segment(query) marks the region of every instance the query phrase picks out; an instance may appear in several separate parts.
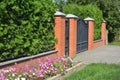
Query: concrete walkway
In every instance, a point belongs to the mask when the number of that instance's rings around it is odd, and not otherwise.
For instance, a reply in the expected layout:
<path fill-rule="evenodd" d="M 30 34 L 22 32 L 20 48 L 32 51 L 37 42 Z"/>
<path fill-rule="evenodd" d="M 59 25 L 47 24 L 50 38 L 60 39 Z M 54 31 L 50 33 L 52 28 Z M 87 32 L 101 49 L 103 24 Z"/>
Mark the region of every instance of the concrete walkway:
<path fill-rule="evenodd" d="M 90 51 L 87 51 L 77 54 L 75 58 L 74 57 L 74 61 L 81 61 L 85 64 L 96 63 L 120 63 L 120 46 L 110 46 L 106 45 L 108 46 L 102 46 Z"/>

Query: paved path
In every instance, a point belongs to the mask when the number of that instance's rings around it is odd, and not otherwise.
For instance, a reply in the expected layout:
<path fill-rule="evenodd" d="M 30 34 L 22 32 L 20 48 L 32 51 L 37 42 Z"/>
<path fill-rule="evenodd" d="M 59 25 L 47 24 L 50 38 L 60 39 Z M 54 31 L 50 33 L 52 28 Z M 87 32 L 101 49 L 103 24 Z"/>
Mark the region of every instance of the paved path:
<path fill-rule="evenodd" d="M 86 51 L 78 54 L 77 55 L 74 59 L 74 61 L 81 61 L 86 64 L 95 63 L 120 63 L 120 46 L 110 46 L 106 45 L 108 46 L 102 46 L 90 51 Z"/>

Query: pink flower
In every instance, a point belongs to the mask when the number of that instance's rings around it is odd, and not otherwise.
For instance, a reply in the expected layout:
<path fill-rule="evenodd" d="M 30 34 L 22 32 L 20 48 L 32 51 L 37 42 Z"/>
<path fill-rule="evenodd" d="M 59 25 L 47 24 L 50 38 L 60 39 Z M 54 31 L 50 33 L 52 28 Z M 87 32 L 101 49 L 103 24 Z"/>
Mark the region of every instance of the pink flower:
<path fill-rule="evenodd" d="M 0 80 L 9 80 L 2 74 L 0 74 Z"/>
<path fill-rule="evenodd" d="M 52 73 L 57 74 L 57 69 L 53 67 L 52 68 L 51 67 Z"/>
<path fill-rule="evenodd" d="M 67 69 L 68 68 L 65 64 L 64 67 L 64 69 Z"/>
<path fill-rule="evenodd" d="M 61 59 L 62 61 L 66 61 L 66 59 L 62 57 Z"/>
<path fill-rule="evenodd" d="M 57 74 L 57 70 L 58 69 L 54 68 L 53 73 L 56 74 Z"/>
<path fill-rule="evenodd" d="M 45 59 L 48 63 L 52 63 L 54 61 L 50 59 L 51 58 L 46 57 Z"/>
<path fill-rule="evenodd" d="M 38 77 L 43 78 L 44 78 L 44 76 L 42 72 L 41 71 L 40 69 L 38 72 Z"/>
<path fill-rule="evenodd" d="M 37 69 L 33 67 L 31 69 L 32 73 L 33 72 Z"/>
<path fill-rule="evenodd" d="M 44 75 L 42 74 L 39 75 L 40 78 L 44 78 Z"/>
<path fill-rule="evenodd" d="M 15 72 L 16 70 L 16 68 L 14 68 L 10 67 L 9 69 L 10 71 Z"/>
<path fill-rule="evenodd" d="M 28 75 L 29 78 L 32 78 L 32 75 Z"/>
<path fill-rule="evenodd" d="M 26 72 L 29 72 L 29 65 L 26 65 L 24 69 Z"/>
<path fill-rule="evenodd" d="M 43 71 L 47 74 L 51 74 L 49 73 L 52 71 L 48 70 Z"/>

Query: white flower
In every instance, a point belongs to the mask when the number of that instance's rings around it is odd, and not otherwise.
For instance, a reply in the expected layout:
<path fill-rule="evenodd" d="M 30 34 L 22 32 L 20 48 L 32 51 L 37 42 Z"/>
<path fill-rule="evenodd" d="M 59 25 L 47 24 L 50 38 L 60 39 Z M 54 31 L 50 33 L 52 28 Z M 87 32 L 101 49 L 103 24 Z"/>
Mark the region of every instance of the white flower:
<path fill-rule="evenodd" d="M 7 74 L 9 71 L 9 70 L 5 70 Z"/>
<path fill-rule="evenodd" d="M 13 78 L 15 75 L 16 74 L 12 74 Z"/>
<path fill-rule="evenodd" d="M 20 78 L 16 78 L 15 80 L 20 80 Z"/>
<path fill-rule="evenodd" d="M 32 74 L 35 75 L 35 73 Z"/>
<path fill-rule="evenodd" d="M 22 77 L 21 80 L 26 80 L 26 79 Z"/>
<path fill-rule="evenodd" d="M 18 75 L 18 79 L 19 78 L 23 75 Z"/>

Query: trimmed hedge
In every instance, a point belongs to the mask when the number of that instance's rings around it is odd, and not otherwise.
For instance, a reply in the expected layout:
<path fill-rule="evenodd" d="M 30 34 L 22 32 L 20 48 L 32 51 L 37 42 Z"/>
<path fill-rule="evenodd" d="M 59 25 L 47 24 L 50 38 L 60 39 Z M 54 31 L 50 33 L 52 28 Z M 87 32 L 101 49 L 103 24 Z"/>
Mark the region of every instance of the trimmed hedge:
<path fill-rule="evenodd" d="M 55 11 L 56 7 L 52 0 L 4 0 L 0 1 L 0 61 L 4 61 L 4 60 L 16 58 L 24 56 L 34 55 L 39 53 L 39 51 L 43 52 L 45 50 L 53 49 L 54 44 L 56 41 L 54 37 L 54 16 Z"/>
<path fill-rule="evenodd" d="M 73 4 L 69 4 L 65 6 L 63 11 L 65 12 L 63 13 L 69 14 L 67 13 L 71 13 L 75 15 L 76 15 L 81 18 L 85 18 L 90 17 L 94 19 L 95 23 L 94 39 L 95 40 L 102 38 L 101 37 L 101 24 L 103 20 L 102 12 L 98 7 L 91 4 L 85 6 L 81 5 Z"/>

